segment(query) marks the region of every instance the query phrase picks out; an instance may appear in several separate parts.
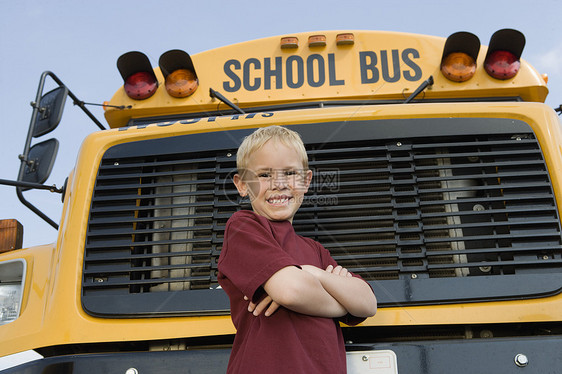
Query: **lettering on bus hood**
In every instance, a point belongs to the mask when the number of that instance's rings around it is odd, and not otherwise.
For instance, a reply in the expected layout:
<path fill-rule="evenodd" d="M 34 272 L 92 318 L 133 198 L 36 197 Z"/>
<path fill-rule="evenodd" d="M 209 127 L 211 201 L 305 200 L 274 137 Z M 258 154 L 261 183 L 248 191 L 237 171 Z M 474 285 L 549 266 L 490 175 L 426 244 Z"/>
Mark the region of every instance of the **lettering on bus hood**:
<path fill-rule="evenodd" d="M 298 89 L 304 86 L 314 87 L 331 86 L 346 86 L 345 72 L 338 68 L 335 53 L 330 53 L 325 57 L 319 54 L 312 54 L 306 57 L 295 55 L 284 57 L 249 58 L 243 61 L 232 59 L 225 62 L 223 68 L 227 78 L 223 83 L 224 91 L 232 93 L 243 89 L 247 91 L 266 90 L 280 90 L 284 88 Z M 381 81 L 392 83 L 397 82 L 402 79 L 409 81 L 419 81 L 422 76 L 422 70 L 415 60 L 420 58 L 420 52 L 412 47 L 401 50 L 396 49 L 375 51 L 362 51 L 358 53 L 359 71 L 351 74 L 358 74 L 361 84 L 372 84 Z"/>
<path fill-rule="evenodd" d="M 256 113 L 237 114 L 226 116 L 218 116 L 193 118 L 174 121 L 157 122 L 149 123 L 145 123 L 131 126 L 121 127 L 117 129 L 120 131 L 125 131 L 131 128 L 142 129 L 149 127 L 165 127 L 177 124 L 180 125 L 188 125 L 198 123 L 200 122 L 205 123 L 212 123 L 217 121 L 217 119 L 226 120 L 252 119 L 256 117 L 263 118 L 271 117 L 275 114 L 271 112 L 260 112 Z"/>

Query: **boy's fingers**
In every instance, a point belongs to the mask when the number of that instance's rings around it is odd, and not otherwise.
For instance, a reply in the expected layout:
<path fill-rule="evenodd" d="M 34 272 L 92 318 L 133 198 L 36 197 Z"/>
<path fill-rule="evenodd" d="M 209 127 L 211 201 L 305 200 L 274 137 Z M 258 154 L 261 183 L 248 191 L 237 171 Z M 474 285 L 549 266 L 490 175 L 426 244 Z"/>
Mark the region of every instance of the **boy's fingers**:
<path fill-rule="evenodd" d="M 330 265 L 326 268 L 326 272 L 345 277 L 350 277 L 352 276 L 350 272 L 345 268 L 339 265 L 334 268 L 332 265 Z"/>
<path fill-rule="evenodd" d="M 253 312 L 255 309 L 257 304 L 256 304 L 251 301 L 250 301 L 248 305 L 248 310 L 249 312 Z M 246 296 L 244 296 L 244 300 L 247 301 L 250 299 Z"/>
<path fill-rule="evenodd" d="M 333 274 L 340 275 L 341 272 L 343 268 L 342 267 L 338 265 L 338 266 L 334 268 L 333 273 Z"/>
<path fill-rule="evenodd" d="M 251 302 L 250 302 L 248 306 L 248 310 L 249 312 L 253 312 L 256 308 L 257 305 L 255 303 Z"/>
<path fill-rule="evenodd" d="M 272 301 L 268 308 L 265 312 L 265 316 L 268 317 L 270 316 L 278 309 L 280 305 L 278 304 L 274 301 Z"/>
<path fill-rule="evenodd" d="M 253 311 L 253 315 L 256 316 L 260 315 L 272 302 L 273 301 L 269 295 L 268 295 L 261 300 L 259 302 L 255 307 Z"/>

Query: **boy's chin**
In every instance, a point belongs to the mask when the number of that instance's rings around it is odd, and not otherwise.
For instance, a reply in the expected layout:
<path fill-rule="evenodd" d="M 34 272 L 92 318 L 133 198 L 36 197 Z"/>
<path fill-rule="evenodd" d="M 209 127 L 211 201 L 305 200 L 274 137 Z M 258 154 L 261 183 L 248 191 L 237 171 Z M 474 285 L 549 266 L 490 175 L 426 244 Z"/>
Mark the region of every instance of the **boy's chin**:
<path fill-rule="evenodd" d="M 253 210 L 257 214 L 265 217 L 272 221 L 292 221 L 292 220 L 294 216 L 294 212 L 288 212 L 290 211 L 284 212 L 261 212 Z"/>

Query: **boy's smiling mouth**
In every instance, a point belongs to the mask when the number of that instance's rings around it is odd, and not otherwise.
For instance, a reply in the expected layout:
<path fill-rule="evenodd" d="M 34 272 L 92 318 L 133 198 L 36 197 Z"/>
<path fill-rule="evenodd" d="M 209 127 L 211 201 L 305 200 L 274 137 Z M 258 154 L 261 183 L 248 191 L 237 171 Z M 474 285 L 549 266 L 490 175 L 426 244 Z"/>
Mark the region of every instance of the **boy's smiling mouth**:
<path fill-rule="evenodd" d="M 293 197 L 288 195 L 274 195 L 276 196 L 272 196 L 265 200 L 271 205 L 286 205 L 289 201 L 293 199 Z"/>

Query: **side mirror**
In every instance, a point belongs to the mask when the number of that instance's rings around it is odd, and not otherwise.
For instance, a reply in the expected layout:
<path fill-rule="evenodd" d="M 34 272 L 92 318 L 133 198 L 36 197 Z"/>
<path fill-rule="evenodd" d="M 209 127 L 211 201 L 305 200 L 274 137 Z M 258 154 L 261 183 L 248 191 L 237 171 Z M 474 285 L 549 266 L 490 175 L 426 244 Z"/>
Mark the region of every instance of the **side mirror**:
<path fill-rule="evenodd" d="M 58 151 L 59 143 L 57 139 L 53 138 L 34 145 L 29 152 L 24 172 L 20 181 L 42 184 L 47 180 L 52 170 L 56 157 Z M 26 190 L 31 189 L 23 187 L 22 190 Z"/>
<path fill-rule="evenodd" d="M 56 75 L 49 71 L 44 71 L 41 76 L 35 99 L 31 104 L 33 109 L 23 153 L 18 156 L 21 161 L 17 181 L 6 181 L 0 179 L 0 183 L 16 186 L 16 192 L 19 200 L 28 208 L 57 230 L 59 225 L 24 198 L 23 191 L 31 189 L 43 189 L 60 193 L 64 191 L 55 187 L 42 185 L 48 178 L 52 170 L 59 144 L 56 139 L 47 140 L 31 147 L 32 140 L 53 131 L 60 123 L 66 99 L 68 95 L 101 130 L 106 129 L 85 106 L 85 103 L 77 98 Z M 48 76 L 59 86 L 55 89 L 43 95 L 45 81 Z"/>
<path fill-rule="evenodd" d="M 33 137 L 37 138 L 50 132 L 57 127 L 61 120 L 66 98 L 68 94 L 68 90 L 65 86 L 61 86 L 42 96 L 39 104 L 38 105 L 38 112 L 33 132 Z"/>

